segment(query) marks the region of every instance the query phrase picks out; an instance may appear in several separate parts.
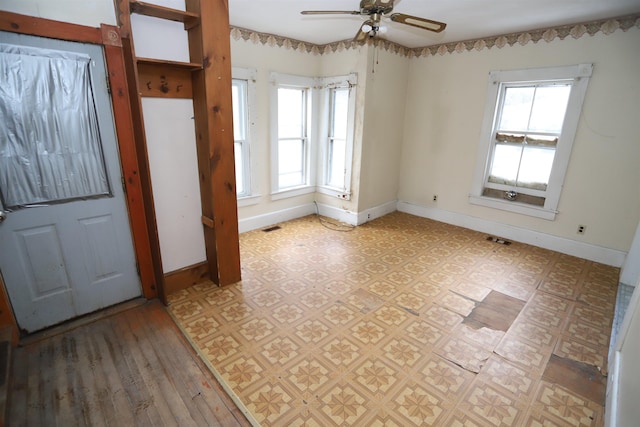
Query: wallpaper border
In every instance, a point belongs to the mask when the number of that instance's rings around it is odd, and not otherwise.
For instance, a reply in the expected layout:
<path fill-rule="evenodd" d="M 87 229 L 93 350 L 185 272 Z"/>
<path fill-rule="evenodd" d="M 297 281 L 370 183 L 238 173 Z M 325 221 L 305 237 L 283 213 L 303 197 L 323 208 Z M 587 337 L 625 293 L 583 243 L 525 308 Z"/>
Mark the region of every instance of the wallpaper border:
<path fill-rule="evenodd" d="M 407 57 L 425 57 L 482 50 L 496 48 L 500 49 L 507 46 L 534 44 L 540 41 L 551 42 L 557 39 L 562 40 L 568 37 L 579 39 L 587 35 L 593 36 L 599 33 L 609 35 L 619 30 L 625 32 L 633 27 L 640 28 L 640 13 L 621 17 L 528 31 L 470 40 L 415 48 L 409 48 L 383 39 L 368 40 L 365 44 L 374 45 L 383 50 Z M 363 44 L 349 40 L 335 42 L 323 45 L 319 45 L 271 34 L 261 33 L 246 29 L 232 26 L 230 33 L 232 39 L 238 41 L 243 40 L 251 43 L 320 55 L 358 48 Z"/>

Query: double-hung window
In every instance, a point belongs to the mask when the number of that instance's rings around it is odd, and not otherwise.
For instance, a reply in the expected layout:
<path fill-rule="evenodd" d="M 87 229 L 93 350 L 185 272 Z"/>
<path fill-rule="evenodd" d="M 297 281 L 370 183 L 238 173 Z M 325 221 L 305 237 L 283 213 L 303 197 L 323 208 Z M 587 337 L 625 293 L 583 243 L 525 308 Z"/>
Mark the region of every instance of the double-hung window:
<path fill-rule="evenodd" d="M 283 193 L 294 195 L 313 191 L 311 164 L 310 157 L 313 149 L 311 140 L 312 130 L 313 98 L 313 78 L 294 76 L 272 73 L 271 82 L 273 86 L 272 97 L 272 139 L 274 143 L 272 147 L 272 185 L 274 194 Z"/>
<path fill-rule="evenodd" d="M 351 167 L 352 162 L 355 103 L 355 86 L 357 82 L 357 75 L 353 75 L 319 79 L 320 86 L 324 92 L 322 110 L 326 119 L 321 129 L 322 134 L 319 139 L 324 142 L 322 146 L 321 166 L 322 174 L 320 181 L 319 191 L 346 199 L 350 199 L 350 189 Z"/>
<path fill-rule="evenodd" d="M 549 219 L 554 219 L 586 89 L 592 68 L 591 63 L 575 66 L 532 70 L 491 72 L 488 97 L 479 156 L 471 199 L 472 203 L 498 208 Z"/>
<path fill-rule="evenodd" d="M 255 79 L 255 71 L 251 70 L 234 67 L 232 71 L 233 76 L 232 81 L 232 96 L 233 116 L 234 138 L 234 147 L 236 178 L 236 191 L 238 199 L 247 198 L 253 195 L 251 173 L 252 169 L 252 165 L 250 153 L 250 148 L 252 137 L 252 120 L 254 120 L 253 108 L 253 102 Z"/>

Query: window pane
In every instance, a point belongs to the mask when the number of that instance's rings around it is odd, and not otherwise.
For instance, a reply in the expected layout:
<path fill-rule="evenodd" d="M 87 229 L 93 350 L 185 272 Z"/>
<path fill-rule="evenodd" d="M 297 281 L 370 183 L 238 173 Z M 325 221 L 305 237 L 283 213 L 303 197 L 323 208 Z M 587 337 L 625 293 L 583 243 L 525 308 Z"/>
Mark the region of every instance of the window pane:
<path fill-rule="evenodd" d="M 233 79 L 232 84 L 233 122 L 234 134 L 234 145 L 236 188 L 236 194 L 241 195 L 247 195 L 250 191 L 249 177 L 248 162 L 247 139 L 248 129 L 247 80 Z"/>
<path fill-rule="evenodd" d="M 505 130 L 527 130 L 532 103 L 534 97 L 535 87 L 510 87 L 506 88 L 502 112 L 498 129 Z"/>
<path fill-rule="evenodd" d="M 241 142 L 235 142 L 234 145 L 235 167 L 236 183 L 236 193 L 241 194 L 245 193 L 244 175 L 243 160 L 243 148 Z"/>
<path fill-rule="evenodd" d="M 278 149 L 279 183 L 280 188 L 296 186 L 304 184 L 304 140 L 280 140 Z"/>
<path fill-rule="evenodd" d="M 547 187 L 555 154 L 555 149 L 549 148 L 525 147 L 523 152 L 517 184 L 520 187 L 535 189 L 545 191 Z"/>
<path fill-rule="evenodd" d="M 510 185 L 515 185 L 521 156 L 522 146 L 497 144 L 495 147 L 494 156 L 491 172 L 489 179 L 490 182 L 505 184 Z"/>
<path fill-rule="evenodd" d="M 245 122 L 244 117 L 244 113 L 246 106 L 246 101 L 244 98 L 244 91 L 241 82 L 234 81 L 232 87 L 232 96 L 233 118 L 234 140 L 244 140 L 244 126 Z"/>
<path fill-rule="evenodd" d="M 278 134 L 279 138 L 293 138 L 306 136 L 304 133 L 304 107 L 305 89 L 278 88 Z"/>
<path fill-rule="evenodd" d="M 330 136 L 341 139 L 347 139 L 348 104 L 349 94 L 349 88 L 332 89 L 332 111 Z"/>
<path fill-rule="evenodd" d="M 90 56 L 53 50 L 0 44 L 0 126 L 0 187 L 6 208 L 32 204 L 108 195 L 110 191 L 105 168 L 90 73 Z"/>
<path fill-rule="evenodd" d="M 555 86 L 537 87 L 529 126 L 529 130 L 534 131 L 554 133 L 560 133 L 563 123 L 570 93 L 571 87 L 569 84 Z"/>
<path fill-rule="evenodd" d="M 344 189 L 346 162 L 346 139 L 334 139 L 330 141 L 328 180 L 327 184 L 333 187 Z"/>

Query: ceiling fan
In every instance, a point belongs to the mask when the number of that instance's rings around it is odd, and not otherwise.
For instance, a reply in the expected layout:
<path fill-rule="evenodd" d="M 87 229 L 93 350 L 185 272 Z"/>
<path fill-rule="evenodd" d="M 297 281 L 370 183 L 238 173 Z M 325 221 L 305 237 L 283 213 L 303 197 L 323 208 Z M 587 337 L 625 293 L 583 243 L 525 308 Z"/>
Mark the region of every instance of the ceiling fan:
<path fill-rule="evenodd" d="M 301 14 L 306 15 L 335 14 L 343 14 L 368 16 L 368 18 L 361 26 L 354 39 L 357 41 L 362 41 L 369 37 L 375 37 L 379 32 L 383 34 L 383 27 L 380 27 L 381 17 L 388 17 L 391 21 L 400 23 L 438 33 L 445 29 L 446 24 L 444 23 L 401 13 L 391 13 L 393 9 L 395 0 L 361 0 L 360 5 L 360 10 L 352 11 L 338 11 L 334 10 L 318 11 L 302 11 Z"/>

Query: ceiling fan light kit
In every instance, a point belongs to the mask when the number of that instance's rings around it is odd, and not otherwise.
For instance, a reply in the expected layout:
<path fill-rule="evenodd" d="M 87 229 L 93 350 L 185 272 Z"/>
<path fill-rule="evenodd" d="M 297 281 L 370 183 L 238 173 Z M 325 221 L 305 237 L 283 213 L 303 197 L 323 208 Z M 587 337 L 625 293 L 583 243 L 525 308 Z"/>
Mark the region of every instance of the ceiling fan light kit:
<path fill-rule="evenodd" d="M 368 18 L 361 26 L 354 39 L 356 41 L 364 41 L 367 37 L 372 38 L 379 34 L 383 34 L 387 32 L 387 28 L 380 25 L 382 17 L 388 17 L 391 21 L 434 32 L 438 33 L 443 31 L 446 27 L 445 23 L 419 17 L 398 13 L 390 14 L 394 6 L 394 0 L 361 0 L 359 11 L 301 11 L 302 15 L 342 14 L 368 16 Z"/>

